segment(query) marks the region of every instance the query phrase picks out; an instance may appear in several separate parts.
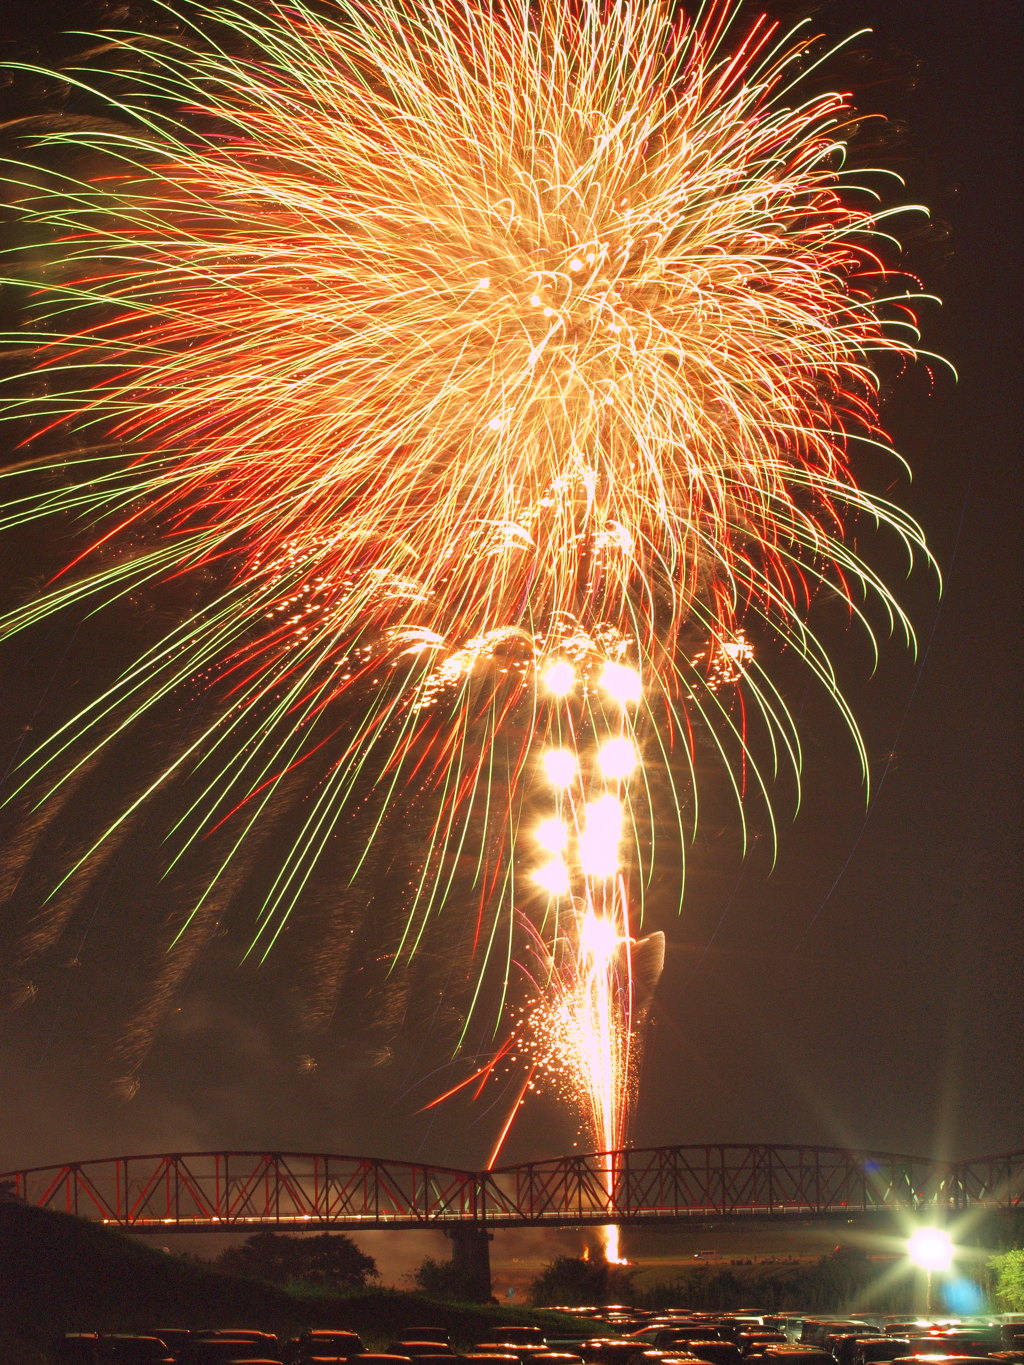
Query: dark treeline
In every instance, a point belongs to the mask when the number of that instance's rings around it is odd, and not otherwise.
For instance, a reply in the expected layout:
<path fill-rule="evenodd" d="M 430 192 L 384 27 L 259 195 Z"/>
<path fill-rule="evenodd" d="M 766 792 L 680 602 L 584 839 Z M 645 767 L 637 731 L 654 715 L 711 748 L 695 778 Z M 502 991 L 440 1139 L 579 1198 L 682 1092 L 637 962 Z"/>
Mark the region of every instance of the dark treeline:
<path fill-rule="evenodd" d="M 749 1268 L 740 1274 L 730 1266 L 700 1265 L 671 1282 L 653 1285 L 637 1291 L 634 1300 L 640 1307 L 681 1307 L 709 1310 L 733 1310 L 754 1304 L 766 1310 L 835 1312 L 857 1309 L 888 1313 L 900 1313 L 913 1310 L 917 1285 L 913 1274 L 896 1272 L 891 1263 L 876 1263 L 860 1251 L 842 1248 L 811 1263 L 793 1263 Z"/>
<path fill-rule="evenodd" d="M 725 1311 L 754 1306 L 769 1311 L 833 1312 L 854 1310 L 899 1313 L 912 1311 L 920 1288 L 913 1273 L 895 1261 L 875 1262 L 858 1249 L 840 1248 L 812 1263 L 701 1265 L 686 1270 L 670 1281 L 637 1287 L 634 1272 L 621 1267 L 609 1267 L 600 1262 L 561 1257 L 549 1264 L 530 1286 L 530 1299 L 536 1305 L 581 1305 L 615 1301 L 655 1310 L 670 1307 Z"/>

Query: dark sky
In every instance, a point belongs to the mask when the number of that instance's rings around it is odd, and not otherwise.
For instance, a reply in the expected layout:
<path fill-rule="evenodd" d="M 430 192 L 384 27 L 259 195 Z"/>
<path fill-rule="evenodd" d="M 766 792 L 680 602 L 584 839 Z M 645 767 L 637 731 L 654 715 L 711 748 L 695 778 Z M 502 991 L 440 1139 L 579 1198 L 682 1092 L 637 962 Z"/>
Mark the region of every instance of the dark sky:
<path fill-rule="evenodd" d="M 733 823 L 715 807 L 690 855 L 686 900 L 679 918 L 653 903 L 650 924 L 668 933 L 667 963 L 654 1007 L 632 1137 L 638 1145 L 715 1141 L 837 1144 L 960 1158 L 1020 1148 L 1024 1139 L 1020 795 L 1020 476 L 1018 103 L 1019 20 L 1014 0 L 835 0 L 821 11 L 829 33 L 872 26 L 870 81 L 860 101 L 899 120 L 889 162 L 908 180 L 908 198 L 932 205 L 937 229 L 919 245 L 927 286 L 945 300 L 927 315 L 925 344 L 953 360 L 961 380 L 909 374 L 884 414 L 916 477 L 896 494 L 924 526 L 946 581 L 941 599 L 924 571 L 903 592 L 921 639 L 916 665 L 893 643 L 873 677 L 864 645 L 838 631 L 830 643 L 868 744 L 874 796 L 866 810 L 853 753 L 813 698 L 791 697 L 807 749 L 805 798 L 795 821 L 780 798 L 781 837 L 774 871 L 761 836 L 743 862 Z M 238 942 L 214 935 L 164 1015 L 132 1098 L 116 1087 L 118 1044 L 161 996 L 153 924 L 161 924 L 160 889 L 148 890 L 145 846 L 124 848 L 75 912 L 73 935 L 36 970 L 4 965 L 15 1007 L 3 1013 L 0 1038 L 0 1169 L 140 1151 L 233 1148 L 321 1150 L 481 1166 L 499 1125 L 506 1091 L 418 1115 L 417 1108 L 461 1073 L 445 1068 L 430 1018 L 389 995 L 394 1033 L 362 1016 L 359 990 L 318 1034 L 299 1000 L 334 945 L 308 941 L 326 921 L 311 919 L 266 969 L 237 968 Z M 53 630 L 15 660 L 7 754 L 15 753 L 34 714 L 89 685 L 89 650 Z M 574 1121 L 543 1098 L 526 1109 L 505 1150 L 508 1162 L 567 1152 L 576 1140 Z M 45 49 L 59 12 L 33 6 Z M 359 942 L 372 953 L 376 920 L 369 913 Z M 12 898 L 10 915 L 26 916 L 25 896 Z M 117 761 L 103 781 L 119 783 Z"/>

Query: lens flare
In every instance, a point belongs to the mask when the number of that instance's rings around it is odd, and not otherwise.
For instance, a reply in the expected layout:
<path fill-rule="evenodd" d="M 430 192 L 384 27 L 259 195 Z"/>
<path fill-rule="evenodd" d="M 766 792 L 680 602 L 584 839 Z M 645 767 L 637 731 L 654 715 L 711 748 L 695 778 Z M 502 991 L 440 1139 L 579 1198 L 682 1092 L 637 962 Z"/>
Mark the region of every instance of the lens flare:
<path fill-rule="evenodd" d="M 601 672 L 600 683 L 608 694 L 623 707 L 640 702 L 642 691 L 640 676 L 636 669 L 617 663 L 609 662 Z"/>
<path fill-rule="evenodd" d="M 635 769 L 639 761 L 635 746 L 629 738 L 617 737 L 604 742 L 598 754 L 598 759 L 601 771 L 606 779 L 614 780 L 627 778 Z"/>
<path fill-rule="evenodd" d="M 563 859 L 553 857 L 534 870 L 534 879 L 538 885 L 548 892 L 551 897 L 559 897 L 568 895 L 571 889 L 571 878 L 569 868 Z"/>
<path fill-rule="evenodd" d="M 575 782 L 579 769 L 578 760 L 574 752 L 564 749 L 546 750 L 542 760 L 545 774 L 549 783 L 553 786 L 566 789 Z"/>
<path fill-rule="evenodd" d="M 558 696 L 567 696 L 573 689 L 576 679 L 575 670 L 570 663 L 563 661 L 557 661 L 548 665 L 543 671 L 543 682 L 546 689 L 551 693 Z"/>
<path fill-rule="evenodd" d="M 569 846 L 569 830 L 565 821 L 556 817 L 552 817 L 541 822 L 536 831 L 536 838 L 541 847 L 554 854 L 563 854 Z"/>

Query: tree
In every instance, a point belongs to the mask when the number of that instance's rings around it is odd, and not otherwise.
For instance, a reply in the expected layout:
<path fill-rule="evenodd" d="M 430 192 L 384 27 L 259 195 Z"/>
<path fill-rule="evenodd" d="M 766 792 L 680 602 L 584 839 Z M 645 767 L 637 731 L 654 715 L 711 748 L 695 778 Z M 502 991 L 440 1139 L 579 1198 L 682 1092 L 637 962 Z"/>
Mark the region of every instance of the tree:
<path fill-rule="evenodd" d="M 993 1291 L 997 1306 L 1001 1311 L 1010 1312 L 1024 1311 L 1024 1249 L 1012 1249 L 991 1258 L 989 1265 L 995 1276 Z"/>
<path fill-rule="evenodd" d="M 597 1305 L 613 1302 L 631 1302 L 633 1297 L 632 1273 L 628 1271 L 600 1260 L 562 1257 L 549 1262 L 538 1277 L 531 1282 L 529 1289 L 530 1302 L 536 1306 L 564 1305 L 569 1306 Z"/>
<path fill-rule="evenodd" d="M 476 1278 L 471 1270 L 457 1264 L 454 1260 L 440 1261 L 427 1257 L 412 1274 L 412 1281 L 417 1291 L 432 1298 L 468 1303 L 478 1300 Z"/>
<path fill-rule="evenodd" d="M 216 1260 L 218 1267 L 230 1274 L 282 1284 L 299 1281 L 326 1288 L 343 1289 L 365 1287 L 367 1280 L 379 1275 L 374 1259 L 362 1253 L 353 1241 L 343 1234 L 289 1235 L 261 1232 L 250 1237 L 240 1246 L 227 1248 Z"/>

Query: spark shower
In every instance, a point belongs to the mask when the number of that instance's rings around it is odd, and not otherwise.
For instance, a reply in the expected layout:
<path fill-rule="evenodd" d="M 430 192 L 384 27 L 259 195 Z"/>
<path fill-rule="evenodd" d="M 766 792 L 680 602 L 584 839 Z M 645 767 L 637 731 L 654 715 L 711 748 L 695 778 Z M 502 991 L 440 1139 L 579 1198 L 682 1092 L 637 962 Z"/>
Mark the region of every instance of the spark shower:
<path fill-rule="evenodd" d="M 116 744 L 168 704 L 196 713 L 148 776 L 53 881 L 51 901 L 87 875 L 158 793 L 175 792 L 177 817 L 166 837 L 167 869 L 181 868 L 215 833 L 219 859 L 180 913 L 179 942 L 232 882 L 279 799 L 299 807 L 294 837 L 276 856 L 248 930 L 249 954 L 265 955 L 318 877 L 326 850 L 373 788 L 383 810 L 429 793 L 433 831 L 407 895 L 394 961 L 408 961 L 437 917 L 472 916 L 480 984 L 489 963 L 530 986 L 518 1007 L 478 986 L 472 1004 L 505 1038 L 472 1082 L 514 1059 L 526 1090 L 560 1076 L 597 1151 L 625 1140 L 645 1011 L 663 962 L 666 906 L 647 907 L 659 928 L 642 927 L 656 842 L 673 841 L 678 862 L 697 819 L 698 751 L 716 754 L 735 789 L 738 823 L 749 792 L 765 803 L 780 769 L 799 782 L 800 737 L 770 665 L 781 649 L 795 654 L 838 710 L 864 767 L 864 748 L 812 612 L 837 599 L 874 645 L 876 625 L 914 642 L 905 612 L 849 535 L 857 518 L 896 539 L 910 563 L 930 559 L 919 526 L 897 506 L 854 482 L 859 452 L 894 454 L 879 421 L 879 373 L 918 357 L 917 282 L 901 273 L 890 221 L 919 209 L 890 206 L 895 178 L 848 155 L 858 126 L 849 95 L 822 88 L 830 48 L 808 24 L 787 31 L 727 0 L 680 8 L 666 0 L 396 0 L 246 5 L 171 7 L 151 32 L 106 31 L 62 77 L 85 112 L 19 126 L 4 172 L 17 226 L 5 274 L 24 307 L 15 347 L 32 356 L 34 386 L 9 388 L 18 453 L 4 476 L 4 531 L 59 526 L 76 550 L 2 618 L 8 641 L 59 620 L 86 631 L 97 616 L 175 583 L 185 603 L 165 628 L 21 759 L 8 799 L 36 812 L 58 807 Z M 473 901 L 451 895 L 455 866 L 469 862 Z M 380 820 L 367 831 L 360 867 L 380 837 Z"/>

